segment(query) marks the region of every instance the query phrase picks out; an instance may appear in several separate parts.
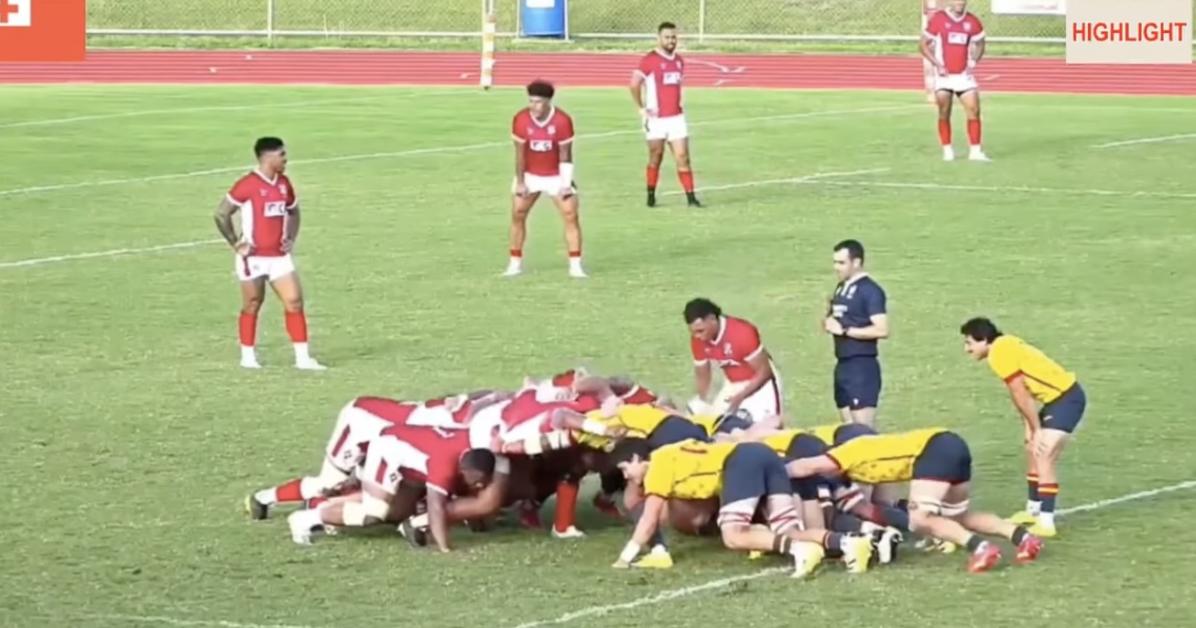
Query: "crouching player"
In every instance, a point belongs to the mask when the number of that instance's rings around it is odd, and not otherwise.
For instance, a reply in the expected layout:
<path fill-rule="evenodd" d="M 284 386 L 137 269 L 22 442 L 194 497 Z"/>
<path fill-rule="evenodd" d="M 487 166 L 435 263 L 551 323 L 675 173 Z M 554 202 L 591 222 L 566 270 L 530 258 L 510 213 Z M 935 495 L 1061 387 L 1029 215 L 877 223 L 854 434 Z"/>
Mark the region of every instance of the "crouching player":
<path fill-rule="evenodd" d="M 994 514 L 969 510 L 971 470 L 971 454 L 966 442 L 958 435 L 945 429 L 930 428 L 901 433 L 858 437 L 832 448 L 823 455 L 799 459 L 786 464 L 789 475 L 795 478 L 840 475 L 854 481 L 875 484 L 909 481 L 909 517 L 911 531 L 954 543 L 971 551 L 967 570 L 975 573 L 989 570 L 1001 561 L 1001 552 L 997 546 L 982 539 L 980 535 L 997 536 L 1009 539 L 1017 546 L 1016 563 L 1035 561 L 1043 546 L 1042 541 L 1029 533 L 1025 527 L 1006 522 Z"/>
<path fill-rule="evenodd" d="M 429 530 L 440 551 L 449 552 L 447 503 L 451 496 L 460 492 L 458 488 L 463 485 L 467 492 L 481 490 L 490 484 L 496 474 L 508 473 L 509 469 L 496 467 L 496 456 L 489 449 L 471 448 L 469 431 L 463 430 L 446 431 L 429 427 L 393 426 L 369 442 L 364 462 L 358 472 L 362 490 L 359 499 L 330 501 L 312 509 L 297 511 L 287 518 L 293 541 L 299 544 L 310 544 L 313 531 L 328 526 L 364 527 L 385 522 L 398 522 L 414 515 L 420 491 L 411 492 L 412 485 L 426 487 Z"/>
<path fill-rule="evenodd" d="M 646 498 L 644 510 L 629 541 L 613 566 L 617 568 L 628 567 L 658 527 L 669 499 L 701 500 L 720 496 L 718 523 L 724 545 L 729 549 L 743 551 L 770 551 L 791 556 L 795 566 L 794 577 L 810 575 L 821 562 L 827 548 L 841 550 L 850 571 L 861 572 L 867 569 L 872 550 L 868 539 L 814 530 L 804 530 L 784 464 L 768 446 L 758 443 L 709 443 L 686 441 L 650 452 L 647 442 L 641 439 L 629 439 L 620 443 L 611 454 L 612 462 L 622 470 L 629 484 L 642 485 Z M 752 526 L 752 518 L 762 502 L 768 526 Z"/>

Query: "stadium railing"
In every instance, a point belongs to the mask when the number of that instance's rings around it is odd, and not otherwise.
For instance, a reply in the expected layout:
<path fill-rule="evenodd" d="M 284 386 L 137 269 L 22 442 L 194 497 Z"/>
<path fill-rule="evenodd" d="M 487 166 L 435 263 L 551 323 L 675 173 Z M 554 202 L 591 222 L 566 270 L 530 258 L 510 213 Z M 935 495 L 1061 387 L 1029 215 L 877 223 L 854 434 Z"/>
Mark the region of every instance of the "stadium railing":
<path fill-rule="evenodd" d="M 486 0 L 88 0 L 88 32 L 95 35 L 200 36 L 260 37 L 268 39 L 293 36 L 338 38 L 381 37 L 481 38 Z M 571 0 L 568 19 L 570 39 L 650 39 L 658 22 L 668 20 L 678 24 L 687 38 L 701 42 L 768 41 L 913 41 L 918 35 L 924 0 L 665 0 Z M 993 41 L 1059 43 L 1064 40 L 1064 17 L 1056 15 L 992 15 L 989 0 L 973 0 L 970 8 L 982 18 Z M 498 38 L 518 37 L 520 0 L 492 0 Z"/>

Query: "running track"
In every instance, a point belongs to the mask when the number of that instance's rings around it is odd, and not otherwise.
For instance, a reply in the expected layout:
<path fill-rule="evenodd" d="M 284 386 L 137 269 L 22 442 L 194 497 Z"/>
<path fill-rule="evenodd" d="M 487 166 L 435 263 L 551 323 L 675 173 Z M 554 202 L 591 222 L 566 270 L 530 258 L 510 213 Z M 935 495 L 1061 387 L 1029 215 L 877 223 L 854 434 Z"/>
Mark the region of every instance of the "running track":
<path fill-rule="evenodd" d="M 23 83 L 313 84 L 477 86 L 480 54 L 382 51 L 92 51 L 85 62 L 49 64 L 0 64 L 0 84 Z M 687 84 L 694 86 L 718 86 L 769 88 L 922 90 L 921 59 L 911 57 L 840 55 L 705 55 L 688 55 Z M 1060 59 L 996 58 L 984 61 L 977 75 L 987 91 L 1087 93 L 1152 95 L 1196 95 L 1196 65 L 1147 66 L 1067 65 Z M 534 78 L 545 78 L 564 86 L 625 86 L 638 55 L 585 53 L 499 53 L 495 75 L 497 85 L 521 85 Z"/>

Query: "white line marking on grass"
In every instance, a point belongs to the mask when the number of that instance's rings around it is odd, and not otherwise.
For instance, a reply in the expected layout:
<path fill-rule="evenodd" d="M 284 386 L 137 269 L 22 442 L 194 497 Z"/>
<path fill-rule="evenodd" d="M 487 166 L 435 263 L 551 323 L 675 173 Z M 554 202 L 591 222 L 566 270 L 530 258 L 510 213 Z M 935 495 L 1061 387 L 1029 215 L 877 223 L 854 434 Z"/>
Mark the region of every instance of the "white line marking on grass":
<path fill-rule="evenodd" d="M 605 615 L 616 611 L 627 610 L 660 603 L 706 591 L 721 589 L 734 584 L 789 572 L 789 568 L 768 568 L 753 573 L 719 579 L 696 585 L 661 592 L 624 603 L 589 607 L 568 613 L 552 619 L 540 620 L 520 624 L 515 628 L 535 628 L 541 626 L 562 624 L 588 617 Z M 1196 480 L 1192 480 L 1129 494 L 1069 508 L 1060 509 L 1056 515 L 1063 516 L 1105 508 L 1111 506 L 1172 492 L 1196 487 Z"/>
<path fill-rule="evenodd" d="M 138 177 L 46 185 L 0 190 L 1 196 L 150 182 L 196 177 L 249 170 L 251 165 L 242 165 L 187 172 Z M 511 146 L 509 141 L 497 141 L 464 145 L 431 147 L 398 151 L 346 155 L 308 159 L 295 159 L 290 161 L 291 165 L 305 165 L 447 153 Z M 812 118 L 919 110 L 924 110 L 924 105 L 901 105 L 854 109 L 830 110 L 740 118 L 731 118 L 694 122 L 689 126 L 699 126 Z M 617 136 L 642 134 L 641 128 L 577 135 L 578 139 L 593 139 Z"/>
<path fill-rule="evenodd" d="M 331 104 L 350 103 L 384 99 L 394 96 L 429 96 L 453 94 L 461 94 L 465 90 L 441 90 L 429 91 L 402 92 L 395 94 L 377 94 L 355 97 L 309 100 L 280 103 L 272 103 L 249 105 L 214 105 L 191 107 L 138 110 L 104 114 L 85 115 L 70 117 L 30 120 L 0 124 L 0 129 L 35 127 L 124 118 L 217 111 L 244 111 L 286 108 L 303 108 Z"/>
<path fill-rule="evenodd" d="M 73 254 L 50 257 L 29 259 L 6 262 L 0 262 L 0 268 L 10 268 L 32 266 L 67 261 L 105 257 L 123 256 L 176 249 L 192 248 L 225 242 L 221 239 L 210 239 L 161 245 L 142 248 L 129 248 L 87 253 Z"/>
<path fill-rule="evenodd" d="M 141 248 L 127 248 L 96 252 L 64 255 L 4 262 L 0 262 L 0 269 L 33 266 L 68 261 L 105 257 L 111 257 L 158 252 L 168 250 L 192 248 L 225 242 L 221 238 L 168 244 Z M 889 171 L 889 167 L 853 171 L 817 173 L 799 177 L 761 180 L 711 186 L 700 187 L 695 191 L 702 192 L 781 184 L 797 184 L 829 178 L 877 174 Z M 662 196 L 679 195 L 682 191 L 667 191 Z"/>
<path fill-rule="evenodd" d="M 1174 135 L 1144 138 L 1112 142 L 1092 146 L 1099 149 L 1135 145 L 1159 143 L 1196 138 L 1196 133 L 1188 133 Z"/>
<path fill-rule="evenodd" d="M 862 181 L 811 181 L 810 184 L 845 186 L 859 186 L 956 191 L 967 191 L 1057 194 L 1167 198 L 1181 198 L 1185 199 L 1196 198 L 1196 193 L 1120 190 L 1035 187 L 1025 186 L 987 186 L 908 182 Z"/>
<path fill-rule="evenodd" d="M 310 626 L 280 624 L 264 624 L 235 622 L 222 620 L 191 620 L 162 616 L 148 616 L 113 614 L 89 615 L 94 619 L 106 619 L 129 622 L 164 624 L 174 626 L 209 626 L 223 628 L 314 628 Z"/>

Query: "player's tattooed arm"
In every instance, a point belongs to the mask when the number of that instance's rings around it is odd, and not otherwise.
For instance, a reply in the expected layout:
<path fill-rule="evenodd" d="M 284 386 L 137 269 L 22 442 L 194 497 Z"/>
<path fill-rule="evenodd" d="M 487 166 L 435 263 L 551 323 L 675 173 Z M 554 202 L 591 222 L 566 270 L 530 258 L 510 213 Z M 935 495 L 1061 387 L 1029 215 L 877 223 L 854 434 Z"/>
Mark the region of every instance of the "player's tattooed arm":
<path fill-rule="evenodd" d="M 986 51 L 986 39 L 982 39 L 972 44 L 970 59 L 970 66 L 974 66 L 976 64 L 983 58 Z"/>
<path fill-rule="evenodd" d="M 222 198 L 215 212 L 214 217 L 217 228 L 221 235 L 228 243 L 232 248 L 237 248 L 240 241 L 240 236 L 237 232 L 233 220 L 233 215 L 238 211 L 238 207 L 227 198 Z"/>

